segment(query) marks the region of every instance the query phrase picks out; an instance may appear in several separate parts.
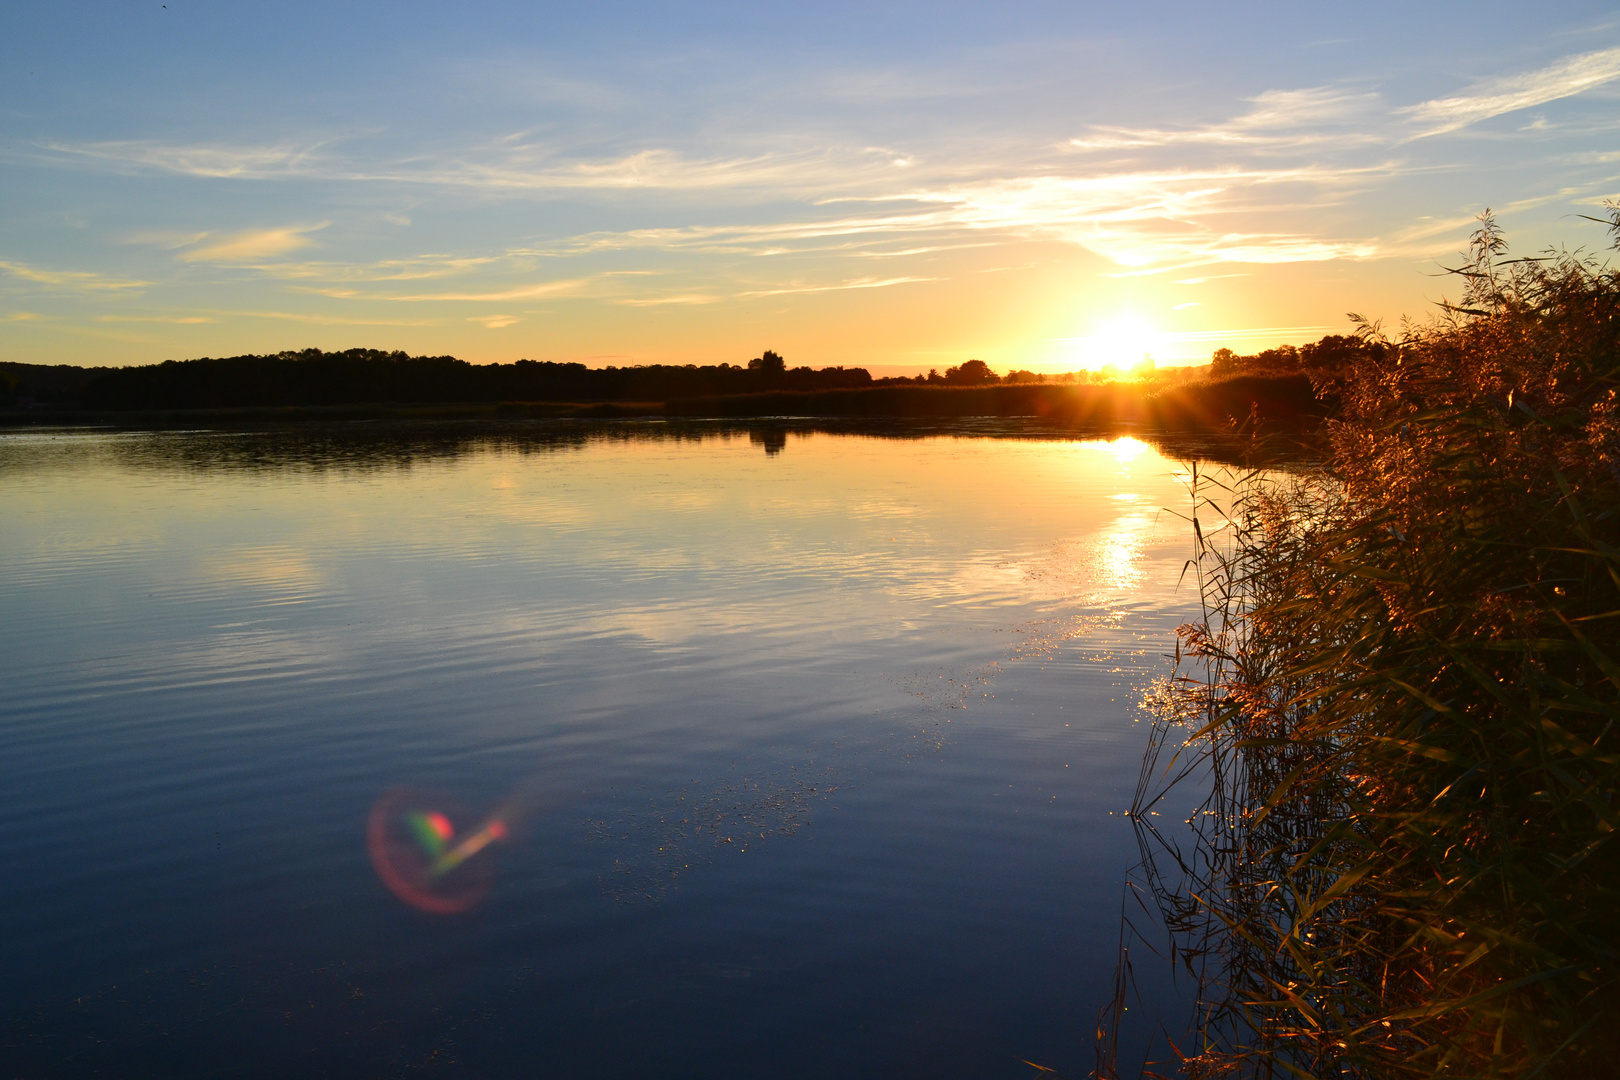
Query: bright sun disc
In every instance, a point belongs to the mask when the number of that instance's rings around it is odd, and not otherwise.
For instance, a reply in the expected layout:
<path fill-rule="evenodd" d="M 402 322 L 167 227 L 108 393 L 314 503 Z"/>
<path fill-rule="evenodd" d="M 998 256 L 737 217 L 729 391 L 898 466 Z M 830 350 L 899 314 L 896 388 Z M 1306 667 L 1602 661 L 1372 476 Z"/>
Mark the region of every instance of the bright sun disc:
<path fill-rule="evenodd" d="M 1151 369 L 1154 365 L 1153 355 L 1158 349 L 1161 335 L 1142 319 L 1132 316 L 1120 316 L 1103 325 L 1096 333 L 1080 340 L 1082 362 L 1087 370 L 1098 371 L 1113 367 L 1123 373 Z"/>

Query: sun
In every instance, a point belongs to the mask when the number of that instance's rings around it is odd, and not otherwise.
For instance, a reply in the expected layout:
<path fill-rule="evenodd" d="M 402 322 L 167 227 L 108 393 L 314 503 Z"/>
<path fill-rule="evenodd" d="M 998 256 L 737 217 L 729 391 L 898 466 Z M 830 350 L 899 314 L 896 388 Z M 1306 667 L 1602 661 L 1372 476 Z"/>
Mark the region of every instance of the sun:
<path fill-rule="evenodd" d="M 1092 371 L 1116 370 L 1123 374 L 1151 370 L 1154 365 L 1154 353 L 1159 350 L 1163 336 L 1145 320 L 1133 315 L 1120 315 L 1103 324 L 1091 335 L 1078 340 L 1081 362 L 1086 369 Z"/>

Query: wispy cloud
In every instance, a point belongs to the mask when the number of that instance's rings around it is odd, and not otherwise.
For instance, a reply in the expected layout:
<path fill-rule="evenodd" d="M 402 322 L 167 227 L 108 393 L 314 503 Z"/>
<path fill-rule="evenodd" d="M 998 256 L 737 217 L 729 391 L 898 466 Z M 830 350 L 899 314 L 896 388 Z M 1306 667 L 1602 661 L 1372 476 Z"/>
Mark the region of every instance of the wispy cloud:
<path fill-rule="evenodd" d="M 1292 150 L 1329 143 L 1341 148 L 1373 144 L 1383 140 L 1371 131 L 1356 130 L 1355 125 L 1364 125 L 1380 111 L 1381 99 L 1377 93 L 1323 87 L 1294 90 L 1270 90 L 1250 99 L 1251 110 L 1235 118 L 1217 123 L 1182 129 L 1166 129 L 1093 126 L 1091 134 L 1069 140 L 1070 148 L 1087 151 L 1149 148 L 1192 144 L 1254 150 Z"/>
<path fill-rule="evenodd" d="M 307 234 L 326 228 L 329 223 L 243 231 L 226 234 L 202 234 L 208 241 L 183 253 L 178 257 L 185 262 L 208 262 L 234 264 L 252 264 L 310 246 L 315 242 Z"/>
<path fill-rule="evenodd" d="M 51 142 L 37 145 L 36 159 L 63 164 L 91 165 L 119 172 L 153 172 L 210 179 L 263 180 L 302 178 L 347 182 L 474 188 L 496 192 L 645 191 L 694 192 L 712 190 L 822 191 L 830 184 L 847 184 L 903 172 L 911 162 L 881 148 L 820 148 L 723 156 L 692 156 L 668 147 L 649 147 L 601 157 L 578 156 L 550 144 L 513 137 L 390 160 L 364 159 L 334 141 L 304 146 L 273 145 L 257 146 L 180 145 L 138 140 L 87 143 Z"/>
<path fill-rule="evenodd" d="M 241 311 L 229 313 L 241 317 L 288 321 L 314 325 L 357 326 L 401 326 L 424 327 L 443 325 L 441 319 L 410 319 L 357 317 L 274 311 Z"/>
<path fill-rule="evenodd" d="M 466 320 L 480 323 L 489 329 L 502 329 L 516 324 L 522 321 L 520 317 L 501 314 L 489 315 L 472 317 Z"/>
<path fill-rule="evenodd" d="M 794 286 L 765 290 L 753 290 L 739 294 L 744 297 L 762 297 L 806 293 L 815 293 L 862 289 L 883 288 L 898 285 L 931 281 L 937 279 L 914 277 L 896 277 L 883 279 L 863 278 L 836 284 Z"/>
<path fill-rule="evenodd" d="M 710 294 L 679 294 L 681 295 L 646 297 L 626 297 L 616 298 L 614 302 L 624 305 L 642 307 L 677 305 L 704 305 L 722 301 L 723 297 Z"/>
<path fill-rule="evenodd" d="M 1420 138 L 1451 132 L 1482 120 L 1572 96 L 1620 78 L 1620 47 L 1568 57 L 1536 71 L 1482 81 L 1465 94 L 1435 99 L 1396 111 L 1421 128 L 1413 137 Z"/>
<path fill-rule="evenodd" d="M 754 255 L 785 252 L 789 245 L 914 232 L 942 226 L 946 219 L 936 214 L 907 213 L 903 214 L 848 216 L 818 220 L 792 220 L 761 224 L 704 225 L 595 232 L 560 239 L 552 243 L 520 250 L 523 254 L 545 257 L 564 257 L 638 249 L 688 250 L 720 254 Z"/>
<path fill-rule="evenodd" d="M 141 289 L 152 285 L 150 281 L 107 278 L 97 272 L 49 270 L 17 262 L 0 260 L 0 269 L 21 279 L 39 284 L 75 290 L 112 291 Z"/>
<path fill-rule="evenodd" d="M 651 148 L 612 158 L 560 161 L 546 147 L 504 146 L 477 157 L 469 155 L 425 167 L 387 170 L 371 178 L 420 183 L 524 191 L 602 190 L 705 190 L 768 186 L 774 188 L 802 185 L 809 170 L 826 154 L 768 154 L 730 158 L 692 159 L 666 148 Z M 836 172 L 844 172 L 850 163 L 839 160 Z"/>
<path fill-rule="evenodd" d="M 108 314 L 97 316 L 94 321 L 102 323 L 149 323 L 187 325 L 216 323 L 217 319 L 205 316 L 145 316 Z"/>
<path fill-rule="evenodd" d="M 1386 145 L 1453 132 L 1485 119 L 1569 97 L 1620 78 L 1620 47 L 1567 57 L 1541 69 L 1482 81 L 1463 93 L 1392 109 L 1378 92 L 1331 87 L 1268 91 L 1249 99 L 1250 110 L 1229 120 L 1183 128 L 1140 128 L 1097 125 L 1067 143 L 1071 149 L 1093 153 L 1197 145 L 1268 153 L 1326 146 L 1336 150 Z"/>
<path fill-rule="evenodd" d="M 122 140 L 84 143 L 46 142 L 40 148 L 49 154 L 124 171 L 152 171 L 207 178 L 261 179 L 294 176 L 312 171 L 323 144 L 293 145 L 251 145 L 207 144 L 176 145 L 142 140 Z"/>
<path fill-rule="evenodd" d="M 210 234 L 205 231 L 148 230 L 130 233 L 120 238 L 120 242 L 133 245 L 148 246 L 171 250 L 189 246 L 199 242 Z"/>
<path fill-rule="evenodd" d="M 38 313 L 23 311 L 0 314 L 0 322 L 20 322 L 43 321 L 49 320 L 50 317 Z"/>
<path fill-rule="evenodd" d="M 286 226 L 228 232 L 168 230 L 139 231 L 122 236 L 119 242 L 181 252 L 175 257 L 186 263 L 215 263 L 253 266 L 314 244 L 311 234 L 329 227 L 330 221 L 315 224 Z"/>
<path fill-rule="evenodd" d="M 337 261 L 279 261 L 258 266 L 262 272 L 281 279 L 355 283 L 426 280 L 448 277 L 528 257 L 526 253 L 506 252 L 500 254 L 476 255 L 427 254 L 359 263 L 348 263 Z"/>
<path fill-rule="evenodd" d="M 1305 234 L 1234 228 L 1230 224 L 1265 207 L 1270 221 L 1288 200 L 1281 192 L 1292 188 L 1307 193 L 1307 203 L 1319 200 L 1319 192 L 1364 183 L 1387 170 L 1387 166 L 1337 170 L 1316 167 L 1272 169 L 1174 170 L 1015 178 L 912 191 L 898 198 L 938 207 L 931 215 L 919 215 L 913 223 L 1039 239 L 1054 239 L 1083 246 L 1127 268 L 1176 267 L 1226 262 L 1276 263 L 1374 257 L 1379 251 L 1371 240 L 1322 238 Z"/>
<path fill-rule="evenodd" d="M 451 292 L 385 296 L 379 294 L 373 298 L 405 302 L 443 302 L 448 301 L 495 302 L 556 296 L 577 292 L 588 283 L 584 279 L 573 279 L 539 283 L 489 292 Z"/>
<path fill-rule="evenodd" d="M 210 312 L 183 316 L 133 315 L 106 314 L 95 317 L 94 322 L 105 324 L 170 324 L 183 325 L 216 324 L 238 318 L 262 319 L 293 322 L 312 325 L 351 326 L 399 326 L 426 327 L 443 325 L 443 319 L 409 319 L 338 315 L 290 311 L 258 310 L 215 310 Z"/>

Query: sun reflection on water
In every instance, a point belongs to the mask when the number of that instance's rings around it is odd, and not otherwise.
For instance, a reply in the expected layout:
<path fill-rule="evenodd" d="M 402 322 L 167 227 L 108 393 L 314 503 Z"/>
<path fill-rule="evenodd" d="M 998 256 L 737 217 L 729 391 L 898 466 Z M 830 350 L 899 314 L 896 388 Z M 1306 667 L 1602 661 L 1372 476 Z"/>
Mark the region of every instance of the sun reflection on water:
<path fill-rule="evenodd" d="M 1110 441 L 1107 447 L 1121 464 L 1131 461 L 1150 449 L 1149 444 L 1130 436 L 1122 436 Z"/>
<path fill-rule="evenodd" d="M 1147 515 L 1137 513 L 1121 518 L 1100 538 L 1098 568 L 1099 584 L 1122 592 L 1133 591 L 1142 584 L 1145 574 L 1142 564 L 1150 520 Z"/>

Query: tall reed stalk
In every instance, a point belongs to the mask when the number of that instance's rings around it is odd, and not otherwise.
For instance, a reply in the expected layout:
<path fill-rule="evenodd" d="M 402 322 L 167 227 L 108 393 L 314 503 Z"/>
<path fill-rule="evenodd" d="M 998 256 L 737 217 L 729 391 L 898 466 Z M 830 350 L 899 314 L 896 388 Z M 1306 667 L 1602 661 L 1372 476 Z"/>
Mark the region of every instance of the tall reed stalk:
<path fill-rule="evenodd" d="M 1245 473 L 1194 478 L 1195 573 L 1204 599 L 1204 618 L 1181 629 L 1176 672 L 1153 696 L 1157 720 L 1134 811 L 1143 853 L 1139 885 L 1155 898 L 1177 963 L 1198 988 L 1196 1014 L 1187 1034 L 1172 1040 L 1179 1071 L 1190 1077 L 1605 1077 L 1620 1075 L 1620 750 L 1620 298 L 1620 273 L 1573 253 L 1507 261 L 1500 233 L 1487 212 L 1460 268 L 1464 300 L 1391 340 L 1364 323 L 1358 353 L 1345 369 L 1320 375 L 1343 400 L 1326 465 L 1305 476 Z M 1151 813 L 1176 787 L 1197 781 L 1209 795 L 1184 828 L 1154 825 Z M 1107 1021 L 1098 1075 L 1113 1075 Z M 1611 228 L 1620 247 L 1620 206 L 1611 206 Z"/>

